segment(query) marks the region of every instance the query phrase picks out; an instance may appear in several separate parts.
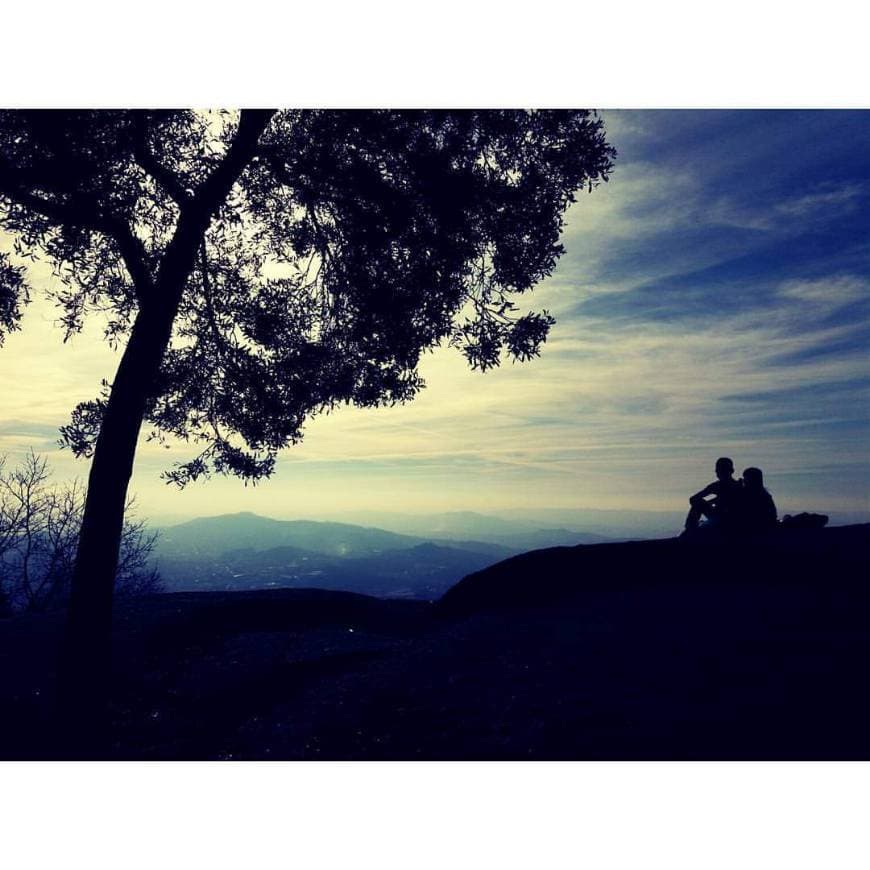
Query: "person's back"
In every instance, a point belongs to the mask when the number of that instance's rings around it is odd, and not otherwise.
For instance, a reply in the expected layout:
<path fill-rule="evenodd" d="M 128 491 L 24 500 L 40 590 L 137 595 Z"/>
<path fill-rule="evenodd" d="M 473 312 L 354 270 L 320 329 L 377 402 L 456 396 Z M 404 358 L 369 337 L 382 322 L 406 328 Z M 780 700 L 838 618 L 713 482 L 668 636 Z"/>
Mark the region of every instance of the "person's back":
<path fill-rule="evenodd" d="M 757 468 L 746 468 L 743 473 L 742 487 L 739 500 L 735 505 L 735 519 L 741 531 L 752 533 L 759 533 L 769 531 L 777 526 L 777 511 L 773 498 L 763 484 L 763 472 Z"/>
<path fill-rule="evenodd" d="M 725 530 L 729 530 L 735 527 L 743 493 L 741 482 L 732 478 L 727 480 L 718 482 L 717 494 L 714 504 L 714 521 Z"/>

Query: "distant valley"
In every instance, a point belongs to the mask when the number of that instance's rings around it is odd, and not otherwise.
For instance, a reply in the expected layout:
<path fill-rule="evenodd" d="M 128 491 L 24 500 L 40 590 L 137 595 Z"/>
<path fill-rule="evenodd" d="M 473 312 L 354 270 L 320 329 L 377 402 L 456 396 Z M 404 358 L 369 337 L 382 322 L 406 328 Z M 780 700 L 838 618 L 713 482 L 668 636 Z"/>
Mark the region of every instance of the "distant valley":
<path fill-rule="evenodd" d="M 201 518 L 161 528 L 154 554 L 167 591 L 237 591 L 278 588 L 310 588 L 351 591 L 380 597 L 434 600 L 466 576 L 521 553 L 553 547 L 672 537 L 682 528 L 682 513 L 585 509 L 532 511 L 528 516 L 519 511 L 489 515 L 466 510 L 427 514 L 375 512 L 342 515 L 350 521 L 281 520 L 246 512 Z M 832 517 L 832 525 L 842 523 L 845 515 Z"/>
<path fill-rule="evenodd" d="M 542 529 L 526 524 L 469 513 L 446 514 L 431 525 L 429 534 L 407 534 L 348 523 L 273 519 L 246 512 L 198 519 L 161 529 L 154 554 L 167 591 L 218 590 L 223 591 L 299 587 L 346 590 L 387 597 L 435 599 L 463 577 L 519 553 L 546 547 L 596 543 L 608 540 L 605 536 L 562 529 Z"/>

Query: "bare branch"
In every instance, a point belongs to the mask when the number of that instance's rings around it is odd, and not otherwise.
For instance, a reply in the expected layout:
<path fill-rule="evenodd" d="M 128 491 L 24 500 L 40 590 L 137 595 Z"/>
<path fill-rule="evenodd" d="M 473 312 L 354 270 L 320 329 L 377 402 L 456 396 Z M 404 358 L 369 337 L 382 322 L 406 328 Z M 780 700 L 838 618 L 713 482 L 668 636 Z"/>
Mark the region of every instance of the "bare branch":
<path fill-rule="evenodd" d="M 32 451 L 12 470 L 5 467 L 5 458 L 0 454 L 0 598 L 7 598 L 15 610 L 43 611 L 61 605 L 68 592 L 76 554 L 85 494 L 83 485 L 77 479 L 66 485 L 51 484 L 47 460 Z M 159 577 L 149 563 L 156 536 L 148 532 L 144 520 L 132 520 L 128 517 L 123 525 L 117 580 L 120 592 L 127 594 L 145 593 L 157 590 Z M 131 511 L 134 502 L 130 498 L 126 511 Z"/>

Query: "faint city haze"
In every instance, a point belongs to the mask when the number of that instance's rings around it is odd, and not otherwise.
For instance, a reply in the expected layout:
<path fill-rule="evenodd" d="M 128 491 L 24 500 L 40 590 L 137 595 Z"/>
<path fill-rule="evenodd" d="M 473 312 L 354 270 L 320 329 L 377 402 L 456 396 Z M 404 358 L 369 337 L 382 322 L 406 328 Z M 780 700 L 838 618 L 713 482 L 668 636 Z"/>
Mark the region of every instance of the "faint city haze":
<path fill-rule="evenodd" d="M 424 357 L 420 370 L 428 387 L 409 405 L 369 410 L 342 408 L 307 424 L 303 444 L 283 452 L 274 477 L 254 487 L 219 477 L 178 490 L 161 481 L 160 472 L 195 453 L 190 445 L 141 443 L 132 484 L 142 514 L 163 523 L 195 516 L 248 511 L 275 517 L 345 518 L 355 522 L 398 515 L 469 511 L 513 517 L 527 514 L 563 526 L 577 509 L 683 512 L 687 496 L 712 478 L 716 456 L 732 456 L 737 468 L 760 466 L 782 512 L 801 510 L 859 512 L 870 509 L 870 150 L 870 111 L 607 111 L 607 138 L 619 151 L 613 177 L 569 209 L 563 239 L 566 250 L 553 275 L 536 289 L 528 304 L 549 310 L 558 320 L 538 360 L 477 374 L 456 351 L 445 347 Z M 0 353 L 0 452 L 15 460 L 31 447 L 47 456 L 59 478 L 86 477 L 88 467 L 57 447 L 58 430 L 78 402 L 93 398 L 118 365 L 96 322 L 64 345 L 53 305 L 37 296 Z M 54 279 L 44 267 L 32 267 L 31 284 L 48 288 Z M 11 249 L 11 239 L 0 235 L 0 249 Z"/>

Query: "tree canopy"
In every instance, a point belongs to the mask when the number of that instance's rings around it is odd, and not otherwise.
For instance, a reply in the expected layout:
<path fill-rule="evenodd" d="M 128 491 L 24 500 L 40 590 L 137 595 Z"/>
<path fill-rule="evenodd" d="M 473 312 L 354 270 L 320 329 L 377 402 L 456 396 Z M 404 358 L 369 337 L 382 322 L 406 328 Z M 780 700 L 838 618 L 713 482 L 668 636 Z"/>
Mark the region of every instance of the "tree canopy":
<path fill-rule="evenodd" d="M 422 351 L 445 341 L 459 348 L 474 368 L 495 367 L 504 356 L 521 361 L 537 355 L 553 321 L 547 312 L 518 315 L 515 299 L 550 273 L 563 249 L 559 241 L 565 211 L 578 192 L 607 180 L 615 153 L 606 142 L 602 120 L 591 111 L 372 111 L 195 112 L 191 111 L 0 111 L 0 225 L 13 234 L 18 255 L 48 258 L 61 282 L 56 297 L 67 333 L 79 331 L 90 311 L 107 313 L 106 339 L 124 345 L 138 313 L 174 304 L 160 283 L 185 243 L 192 253 L 158 372 L 148 385 L 144 416 L 155 437 L 175 436 L 199 444 L 199 455 L 166 473 L 179 485 L 215 470 L 255 480 L 271 472 L 277 450 L 301 439 L 304 420 L 344 402 L 367 407 L 409 400 L 423 385 L 417 370 Z M 110 394 L 78 406 L 62 436 L 77 455 L 89 455 L 94 448 Z M 0 261 L 0 331 L 16 328 L 29 293 L 21 267 L 5 256 Z"/>

